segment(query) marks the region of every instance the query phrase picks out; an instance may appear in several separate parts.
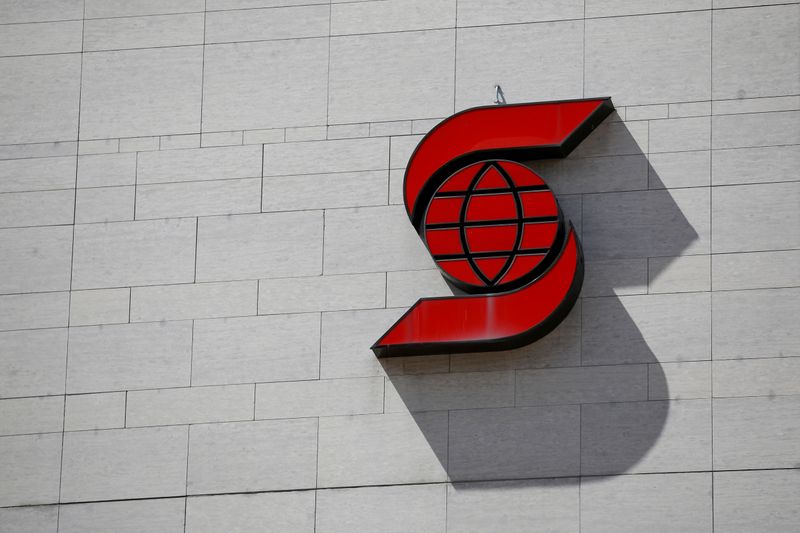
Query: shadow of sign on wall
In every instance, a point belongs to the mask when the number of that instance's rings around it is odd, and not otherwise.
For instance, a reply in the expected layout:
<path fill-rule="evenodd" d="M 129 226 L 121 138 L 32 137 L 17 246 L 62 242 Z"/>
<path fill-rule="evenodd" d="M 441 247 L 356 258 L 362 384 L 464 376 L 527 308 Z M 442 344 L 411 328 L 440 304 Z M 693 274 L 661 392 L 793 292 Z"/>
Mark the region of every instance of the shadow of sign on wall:
<path fill-rule="evenodd" d="M 680 432 L 681 425 L 708 414 L 688 401 L 669 414 L 669 392 L 661 362 L 691 359 L 694 343 L 675 335 L 675 323 L 685 326 L 681 335 L 692 336 L 697 329 L 685 299 L 671 300 L 669 293 L 659 300 L 664 309 L 646 316 L 670 315 L 672 324 L 668 329 L 649 318 L 636 321 L 637 309 L 654 305 L 626 292 L 640 292 L 679 256 L 689 254 L 702 239 L 695 229 L 703 221 L 688 221 L 680 206 L 685 203 L 709 201 L 706 191 L 666 190 L 630 130 L 614 113 L 566 159 L 537 161 L 530 164 L 548 182 L 581 238 L 586 261 L 586 280 L 579 300 L 562 324 L 536 343 L 509 351 L 381 359 L 388 378 L 386 412 L 408 411 L 451 481 L 523 480 L 516 483 L 553 484 L 548 478 L 566 478 L 558 483 L 577 482 L 576 476 L 583 476 L 583 482 L 625 472 L 668 470 L 667 432 Z M 454 484 L 457 491 L 477 486 Z"/>

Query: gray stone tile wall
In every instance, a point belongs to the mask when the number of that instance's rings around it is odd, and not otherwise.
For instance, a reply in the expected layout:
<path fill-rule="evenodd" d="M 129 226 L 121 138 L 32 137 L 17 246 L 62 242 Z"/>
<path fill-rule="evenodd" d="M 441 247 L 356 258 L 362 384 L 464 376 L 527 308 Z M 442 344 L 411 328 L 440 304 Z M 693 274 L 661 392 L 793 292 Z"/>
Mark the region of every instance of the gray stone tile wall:
<path fill-rule="evenodd" d="M 784 0 L 0 0 L 0 476 L 0 533 L 264 531 L 286 533 L 536 531 L 795 532 L 800 526 L 796 497 L 800 488 L 800 268 L 800 3 Z M 377 360 L 368 347 L 419 297 L 451 294 L 401 207 L 403 171 L 420 138 L 443 118 L 470 106 L 491 104 L 499 83 L 509 103 L 611 95 L 618 110 L 565 160 L 535 162 L 582 238 L 587 276 L 579 303 L 557 329 L 531 346 L 505 352 Z"/>

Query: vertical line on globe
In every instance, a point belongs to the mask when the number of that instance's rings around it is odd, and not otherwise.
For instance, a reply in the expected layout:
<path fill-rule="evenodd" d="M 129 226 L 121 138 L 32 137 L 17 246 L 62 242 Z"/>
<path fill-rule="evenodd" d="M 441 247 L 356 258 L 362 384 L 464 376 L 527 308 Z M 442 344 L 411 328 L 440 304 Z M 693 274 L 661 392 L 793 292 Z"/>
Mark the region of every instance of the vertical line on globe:
<path fill-rule="evenodd" d="M 524 228 L 524 211 L 518 188 L 506 171 L 500 164 L 493 166 L 500 174 L 506 182 L 514 199 L 515 205 L 517 212 L 517 233 L 515 242 L 505 264 L 492 281 L 493 284 L 502 282 L 501 281 L 510 269 L 518 254 L 521 245 Z"/>
<path fill-rule="evenodd" d="M 490 281 L 478 266 L 470 250 L 466 234 L 466 220 L 467 210 L 472 194 L 480 180 L 489 169 L 493 167 L 487 162 L 475 175 L 467 188 L 460 210 L 460 217 L 459 230 L 462 247 L 466 257 L 467 261 L 480 280 L 487 286 L 491 285 Z"/>

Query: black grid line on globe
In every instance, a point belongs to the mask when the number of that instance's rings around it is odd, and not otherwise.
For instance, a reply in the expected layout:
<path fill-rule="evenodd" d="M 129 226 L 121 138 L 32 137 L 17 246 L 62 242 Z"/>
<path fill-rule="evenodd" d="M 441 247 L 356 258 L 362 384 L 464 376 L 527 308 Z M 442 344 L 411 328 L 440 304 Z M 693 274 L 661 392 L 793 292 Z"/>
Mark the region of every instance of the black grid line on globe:
<path fill-rule="evenodd" d="M 518 256 L 545 256 L 552 247 L 522 248 L 522 242 L 526 224 L 547 223 L 556 223 L 560 221 L 560 215 L 534 216 L 526 216 L 520 193 L 533 192 L 552 193 L 546 184 L 518 185 L 510 174 L 501 166 L 500 161 L 493 160 L 480 163 L 481 167 L 470 180 L 466 190 L 444 191 L 438 190 L 431 198 L 431 205 L 435 199 L 448 198 L 462 198 L 457 222 L 425 222 L 426 238 L 428 230 L 458 229 L 462 253 L 432 253 L 435 261 L 466 260 L 473 274 L 488 288 L 498 286 L 511 269 Z M 489 227 L 511 227 L 515 227 L 514 244 L 509 248 L 479 251 L 473 250 L 466 231 L 470 228 Z M 493 196 L 510 195 L 513 200 L 514 212 L 507 218 L 495 218 L 488 220 L 467 220 L 470 202 L 473 197 Z M 490 278 L 475 261 L 485 258 L 504 259 L 504 265 Z M 506 182 L 504 187 L 489 187 L 478 189 L 478 183 L 493 169 Z M 440 185 L 440 189 L 453 177 L 459 173 L 457 172 Z M 461 283 L 475 284 L 460 278 Z M 524 167 L 539 179 L 536 173 Z"/>

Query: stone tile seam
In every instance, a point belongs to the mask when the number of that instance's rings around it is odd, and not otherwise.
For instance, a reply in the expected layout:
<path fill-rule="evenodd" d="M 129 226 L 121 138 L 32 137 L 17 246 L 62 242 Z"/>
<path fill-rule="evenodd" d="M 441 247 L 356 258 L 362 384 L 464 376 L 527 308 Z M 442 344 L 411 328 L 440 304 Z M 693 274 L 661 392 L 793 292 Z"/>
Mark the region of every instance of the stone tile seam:
<path fill-rule="evenodd" d="M 616 364 L 551 367 L 441 373 L 413 374 L 395 374 L 384 376 L 369 376 L 330 378 L 313 378 L 305 380 L 258 382 L 235 384 L 208 384 L 177 387 L 96 391 L 88 392 L 0 398 L 0 402 L 30 399 L 59 398 L 68 398 L 104 394 L 126 393 L 126 413 L 127 411 L 127 393 L 152 393 L 190 391 L 212 388 L 236 388 L 240 389 L 253 388 L 255 393 L 262 386 L 302 384 L 321 382 L 336 382 L 360 380 L 376 381 L 382 377 L 391 381 L 394 378 L 407 378 L 422 379 L 435 376 L 474 376 L 505 375 L 519 379 L 518 373 L 545 374 L 551 371 L 612 368 L 643 367 L 663 363 L 618 363 Z M 617 400 L 590 402 L 576 402 L 524 404 L 520 406 L 568 405 L 618 403 L 631 403 L 643 401 L 667 401 L 663 399 L 656 400 L 644 399 L 642 400 Z M 228 421 L 247 421 L 248 419 L 237 418 L 230 420 L 220 420 L 204 422 L 192 422 L 168 424 L 149 424 L 129 427 L 145 427 L 176 426 L 206 424 Z M 413 412 L 435 412 L 484 409 L 480 407 L 469 407 L 456 409 L 434 409 L 416 410 Z M 256 418 L 255 420 L 317 418 L 317 415 L 309 416 Z M 797 355 L 774 358 L 755 358 L 750 360 L 761 361 L 797 359 Z M 676 362 L 662 364 L 681 364 L 713 362 L 709 360 Z M 761 397 L 769 395 L 743 395 L 739 396 L 721 396 L 718 398 L 731 397 Z M 779 394 L 775 396 L 798 396 L 798 394 Z M 345 415 L 321 415 L 326 418 Z M 61 433 L 58 431 L 38 432 L 40 433 Z M 95 430 L 67 430 L 74 432 Z M 710 397 L 686 399 L 706 399 Z M 379 413 L 361 413 L 365 414 L 381 414 Z M 680 398 L 672 401 L 682 401 Z M 20 434 L 35 434 L 35 432 Z"/>
<path fill-rule="evenodd" d="M 279 214 L 288 213 L 312 213 L 327 210 L 338 210 L 381 207 L 395 207 L 403 204 L 365 203 L 351 206 L 311 209 L 258 211 L 250 210 L 233 211 L 189 216 L 185 215 L 171 216 L 141 216 L 129 219 L 122 219 L 103 221 L 83 222 L 76 224 L 68 223 L 50 224 L 10 225 L 0 226 L 0 233 L 4 230 L 17 230 L 38 228 L 81 227 L 138 222 L 169 221 L 185 219 L 206 219 L 214 217 L 220 217 Z M 605 194 L 687 190 L 702 190 L 710 186 L 688 186 L 684 187 L 649 189 L 633 189 L 592 193 L 581 193 L 585 195 L 598 195 Z M 800 180 L 794 181 L 783 181 L 712 185 L 712 187 L 729 187 L 794 184 L 800 182 Z M 24 194 L 33 194 L 40 192 L 70 191 L 74 189 L 55 189 L 44 191 L 19 191 Z M 680 256 L 670 256 L 674 257 L 684 257 L 692 255 L 709 255 L 707 254 L 687 254 Z M 568 194 L 561 197 L 574 197 L 578 194 Z M 4 194 L 18 194 L 16 193 L 0 193 L 0 197 Z M 760 250 L 747 250 L 742 252 L 751 252 Z M 43 291 L 47 292 L 62 292 L 60 291 Z M 738 253 L 736 252 L 720 252 L 724 253 Z M 266 279 L 277 279 L 275 278 L 262 278 Z M 777 251 L 771 249 L 766 251 Z M 229 280 L 218 280 L 221 282 Z"/>
<path fill-rule="evenodd" d="M 407 305 L 387 307 L 357 307 L 336 309 L 291 311 L 270 313 L 240 314 L 208 317 L 142 320 L 123 322 L 118 322 L 27 328 L 16 328 L 0 330 L 0 333 L 7 332 L 54 330 L 63 329 L 99 328 L 104 326 L 150 324 L 173 324 L 192 321 L 215 321 L 242 318 L 271 317 L 280 317 L 300 315 L 323 314 L 363 311 L 388 310 L 397 310 L 408 309 Z M 800 288 L 800 285 L 786 285 L 788 286 L 754 287 L 720 289 L 712 291 L 702 290 L 695 290 L 660 292 L 649 292 L 645 289 L 641 292 L 627 292 L 623 294 L 610 294 L 586 296 L 580 296 L 581 300 L 597 300 L 613 298 L 619 300 L 642 296 L 666 296 L 732 293 L 743 293 L 757 291 L 789 291 Z M 4 294 L 0 296 L 15 296 L 33 294 L 54 294 L 52 293 L 19 293 L 17 294 Z M 168 285 L 153 285 L 148 287 L 168 287 Z M 308 279 L 306 278 L 289 278 L 293 279 Z M 91 290 L 106 290 L 104 289 L 87 289 Z M 113 289 L 128 288 L 126 287 L 119 287 Z M 700 257 L 698 256 L 682 256 L 686 257 Z M 61 293 L 67 291 L 55 291 Z"/>
<path fill-rule="evenodd" d="M 714 359 L 714 345 L 713 292 L 713 282 L 714 278 L 713 257 L 709 257 L 709 288 L 712 292 L 709 298 L 709 337 L 710 341 L 709 354 L 712 360 Z M 713 99 L 714 90 L 714 12 L 712 11 L 710 24 L 709 47 L 709 92 Z M 708 230 L 709 234 L 709 251 L 714 250 L 713 241 L 714 205 L 712 188 L 709 192 Z M 714 457 L 714 404 L 712 400 L 710 408 L 710 423 L 711 427 L 710 442 L 710 455 L 712 470 L 715 464 Z M 711 528 L 713 533 L 715 529 L 714 475 L 711 479 Z M 714 147 L 714 118 L 709 120 L 709 146 Z M 712 150 L 709 155 L 709 176 L 713 183 L 714 169 L 714 154 Z M 713 399 L 714 393 L 714 381 L 713 373 L 715 364 L 709 368 L 710 392 Z M 714 104 L 712 100 L 710 113 L 714 114 Z"/>
<path fill-rule="evenodd" d="M 433 265 L 425 268 L 393 270 L 389 271 L 385 270 L 341 273 L 325 275 L 319 274 L 300 276 L 284 276 L 211 280 L 191 281 L 167 283 L 94 287 L 71 290 L 74 292 L 99 291 L 121 289 L 130 289 L 160 287 L 173 287 L 218 284 L 232 284 L 250 282 L 262 280 L 266 281 L 287 280 L 308 280 L 322 278 L 333 278 L 363 276 L 369 275 L 423 272 L 433 272 L 439 270 Z M 585 259 L 589 263 L 599 263 L 641 261 L 647 260 L 715 256 L 723 256 L 788 252 L 797 252 L 800 248 L 769 248 L 764 249 L 700 253 L 693 253 L 678 255 L 655 255 L 642 257 L 591 258 Z M 54 294 L 67 293 L 71 289 L 28 291 L 0 293 L 0 297 L 13 296 Z M 737 290 L 766 290 L 774 287 L 763 287 L 759 288 L 724 289 L 724 291 Z M 622 296 L 627 295 L 602 295 L 592 296 L 582 295 L 581 298 L 594 298 L 599 297 Z M 657 293 L 660 294 L 678 294 L 683 292 L 676 291 L 671 293 Z M 687 291 L 685 292 L 716 292 L 715 291 Z M 792 286 L 773 288 L 794 288 Z M 155 219 L 159 220 L 178 220 L 176 219 Z M 50 328 L 29 328 L 33 329 L 52 329 Z M 227 317 L 208 317 L 210 319 Z M 20 229 L 18 228 L 3 228 L 7 229 Z M 54 227 L 52 226 L 38 226 L 42 227 Z M 399 308 L 408 306 L 396 306 Z"/>
<path fill-rule="evenodd" d="M 78 152 L 77 157 L 89 157 L 115 154 L 169 152 L 247 146 L 272 146 L 284 144 L 294 144 L 365 140 L 372 139 L 388 139 L 406 137 L 422 137 L 426 134 L 417 133 L 374 136 L 342 137 L 288 141 L 260 142 L 207 146 L 200 146 L 188 148 L 170 148 L 147 150 L 116 151 L 83 153 Z M 109 138 L 57 140 L 36 143 L 2 144 L 0 148 L 43 146 L 64 143 L 85 143 L 150 138 L 154 139 L 163 137 L 205 135 L 219 133 L 258 132 L 264 129 L 253 130 L 229 130 L 217 132 L 198 132 L 158 135 L 133 138 L 129 137 Z M 743 112 L 708 115 L 699 115 L 652 119 L 616 121 L 608 124 L 632 124 L 636 123 L 687 120 L 712 117 L 756 115 L 799 112 L 799 108 L 793 109 Z M 728 150 L 790 146 L 797 146 L 797 142 L 786 144 L 764 144 L 716 148 L 712 147 L 658 152 L 652 153 L 677 153 Z M 594 159 L 612 157 L 646 155 L 641 152 L 625 152 L 616 154 L 603 154 L 584 156 L 570 156 L 566 160 Z M 5 158 L 0 161 L 76 157 L 76 154 L 54 154 L 50 155 Z M 359 169 L 355 171 L 372 170 L 382 170 L 386 167 L 371 169 Z M 277 130 L 292 129 L 288 128 L 267 128 Z M 330 173 L 354 172 L 352 171 L 335 171 Z M 370 125 L 374 123 L 356 123 L 360 125 Z M 388 167 L 401 170 L 406 167 Z M 327 127 L 338 126 L 340 124 L 331 124 Z M 327 126 L 307 126 L 311 127 L 325 127 Z M 319 172 L 306 174 L 321 174 Z"/>
<path fill-rule="evenodd" d="M 703 152 L 714 152 L 766 148 L 775 148 L 800 146 L 798 143 L 785 143 L 783 144 L 766 144 L 713 148 L 714 147 L 652 152 L 652 155 L 692 153 Z M 85 154 L 78 154 L 77 158 L 123 154 L 166 153 L 179 151 L 237 147 L 244 146 L 275 146 L 284 143 L 255 143 L 253 144 L 187 148 L 129 152 L 112 152 Z M 310 176 L 326 174 L 343 174 L 390 170 L 404 170 L 406 166 L 390 166 L 386 167 L 359 168 L 351 170 L 326 171 L 305 173 L 268 175 L 263 176 L 266 178 Z M 648 157 L 644 152 L 624 152 L 615 154 L 602 154 L 586 156 L 569 156 L 565 161 L 591 160 L 624 157 Z M 400 137 L 419 136 L 417 133 L 409 136 L 369 137 L 338 139 L 325 139 L 313 141 L 295 141 L 290 144 L 309 143 L 320 143 L 342 141 L 353 141 L 384 138 L 389 139 Z M 0 159 L 0 164 L 4 161 L 20 161 L 77 157 L 73 155 L 57 155 L 51 155 Z M 260 176 L 238 176 L 234 178 L 220 178 L 216 180 L 193 180 L 196 181 L 214 181 L 251 178 Z M 800 111 L 798 110 L 756 113 L 745 113 L 745 115 L 772 113 L 791 113 Z M 153 182 L 145 185 L 152 185 L 166 183 L 183 183 L 187 181 L 177 181 L 175 182 Z M 29 145 L 4 145 L 0 148 L 12 146 L 30 146 Z M 8 192 L 30 192 L 24 190 Z M 99 188 L 95 187 L 78 187 L 81 188 Z M 667 120 L 682 120 L 680 119 L 663 119 Z M 703 118 L 701 117 L 686 117 L 690 118 Z M 117 187 L 124 185 L 112 185 Z"/>
<path fill-rule="evenodd" d="M 197 498 L 224 496 L 321 491 L 359 489 L 441 485 L 450 486 L 506 482 L 519 482 L 545 480 L 577 480 L 629 476 L 663 476 L 687 474 L 709 474 L 737 472 L 773 472 L 780 471 L 787 472 L 800 470 L 796 467 L 776 467 L 774 468 L 755 468 L 699 470 L 648 472 L 634 472 L 599 474 L 572 475 L 541 477 L 479 479 L 459 481 L 440 481 L 386 484 L 362 485 L 342 485 L 257 491 L 218 492 L 212 493 L 186 494 L 120 499 L 71 501 L 5 506 L 0 506 L 0 509 L 31 508 L 123 502 Z"/>
<path fill-rule="evenodd" d="M 19 22 L 8 22 L 0 23 L 0 26 L 13 25 L 52 24 L 51 23 L 86 21 L 127 19 L 176 16 L 207 13 L 232 12 L 286 8 L 319 6 L 327 4 L 313 3 L 303 4 L 280 6 L 274 6 L 243 8 L 215 9 L 199 11 L 179 11 L 160 13 L 148 13 L 129 15 L 120 15 L 97 17 L 90 17 L 61 19 Z"/>
<path fill-rule="evenodd" d="M 409 305 L 386 307 L 364 307 L 272 313 L 261 313 L 237 315 L 231 315 L 197 318 L 180 318 L 164 320 L 155 320 L 133 321 L 123 322 L 109 322 L 105 323 L 26 328 L 14 328 L 0 331 L 28 331 L 96 327 L 106 325 L 168 323 L 186 322 L 193 320 L 207 321 L 254 317 L 304 315 L 319 313 L 325 314 L 357 311 L 407 309 Z M 375 272 L 346 274 L 335 274 L 328 276 L 308 276 L 292 278 L 265 278 L 216 281 L 190 282 L 178 284 L 168 284 L 109 287 L 55 291 L 10 293 L 0 294 L 0 298 L 7 296 L 18 296 L 48 294 L 57 294 L 69 292 L 97 291 L 157 287 L 172 287 L 176 285 L 193 285 L 281 279 L 298 280 L 343 276 L 390 273 L 396 271 L 384 272 L 386 271 Z M 645 292 L 618 294 L 608 294 L 585 296 L 579 296 L 583 300 L 594 300 L 606 298 L 624 298 L 636 296 L 650 296 L 703 294 L 760 291 L 781 290 L 788 290 L 800 288 L 797 284 L 784 286 L 730 288 L 726 289 L 673 291 L 648 293 L 645 289 L 641 289 Z M 749 253 L 791 252 L 799 249 L 789 249 L 785 250 L 773 250 L 717 253 L 713 254 L 695 254 L 680 256 L 668 256 L 672 258 L 704 257 L 712 255 L 731 255 Z M 426 272 L 430 269 L 397 272 Z M 616 261 L 625 261 L 621 260 L 596 260 L 601 262 Z"/>
<path fill-rule="evenodd" d="M 765 394 L 758 395 L 714 396 L 693 397 L 680 399 L 648 399 L 586 402 L 542 403 L 511 403 L 507 405 L 495 405 L 453 409 L 428 409 L 409 411 L 399 411 L 386 413 L 369 411 L 345 414 L 297 416 L 292 417 L 238 418 L 224 418 L 208 421 L 165 424 L 142 424 L 90 429 L 49 431 L 0 435 L 0 440 L 23 436 L 70 434 L 95 434 L 104 432 L 137 429 L 204 426 L 219 425 L 232 425 L 257 422 L 264 422 L 352 418 L 364 416 L 393 415 L 406 414 L 410 416 L 433 413 L 469 412 L 516 409 L 543 409 L 569 407 L 644 404 L 662 403 L 679 404 L 708 404 L 711 408 L 716 401 L 752 399 L 799 399 L 800 394 Z M 713 430 L 713 422 L 709 427 Z"/>
<path fill-rule="evenodd" d="M 400 376 L 424 376 L 478 374 L 505 373 L 516 371 L 534 371 L 563 370 L 583 368 L 610 367 L 644 365 L 677 365 L 707 363 L 717 362 L 722 363 L 745 361 L 756 362 L 760 361 L 787 360 L 798 359 L 800 355 L 786 355 L 775 357 L 743 357 L 708 359 L 687 359 L 680 361 L 667 361 L 654 363 L 642 362 L 633 362 L 594 364 L 582 364 L 557 366 L 525 367 L 496 370 L 477 370 L 416 373 L 406 373 L 366 376 L 368 375 L 267 381 L 208 384 L 153 388 L 101 390 L 96 391 L 35 395 L 9 396 L 0 398 L 0 401 L 7 400 L 84 396 L 102 394 L 112 394 L 124 392 L 155 392 L 165 390 L 179 390 L 186 389 L 236 387 L 298 383 L 304 383 L 322 381 L 357 380 L 375 379 L 381 377 L 391 379 Z M 66 329 L 64 328 L 48 328 L 52 329 Z"/>
<path fill-rule="evenodd" d="M 191 431 L 191 427 L 188 427 L 186 434 L 186 455 L 184 483 L 184 490 L 187 495 L 189 491 L 189 467 L 190 449 Z M 185 499 L 184 504 L 184 530 L 185 532 L 186 518 L 187 502 Z"/>
<path fill-rule="evenodd" d="M 328 21 L 327 36 L 328 40 L 327 51 L 326 76 L 326 99 L 325 104 L 326 124 L 330 124 L 330 105 L 331 93 L 330 89 L 331 85 L 331 52 L 332 16 L 333 5 L 331 1 L 329 0 L 328 5 Z M 284 130 L 284 141 L 286 141 L 286 130 Z M 326 132 L 326 138 L 327 136 L 327 130 Z M 316 511 L 316 505 L 315 507 L 315 513 Z M 371 125 L 369 129 L 371 130 Z"/>
<path fill-rule="evenodd" d="M 361 208 L 393 207 L 403 205 L 399 203 L 361 203 L 357 205 L 261 211 L 250 210 L 234 211 L 226 213 L 149 217 L 141 217 L 125 220 L 83 222 L 79 223 L 39 224 L 16 226 L 0 226 L 0 230 L 7 229 L 36 228 L 119 224 L 140 221 L 203 219 L 236 216 L 287 213 L 310 213 L 330 211 L 349 210 Z M 644 192 L 712 189 L 777 185 L 798 183 L 799 179 L 783 180 L 731 183 L 722 183 L 673 187 L 614 189 L 603 191 L 556 193 L 558 198 L 575 198 L 581 196 L 593 196 Z M 69 188 L 24 190 L 0 192 L 0 199 L 6 195 L 34 194 L 39 193 L 126 188 L 134 187 L 137 193 L 139 188 L 149 189 L 164 185 L 196 185 L 258 180 L 258 176 L 248 178 L 227 178 L 208 180 L 162 182 L 143 184 Z M 322 175 L 316 174 L 267 176 L 263 179 L 317 176 Z M 351 174 L 380 172 L 386 169 L 364 171 L 338 172 L 334 174 Z M 134 194 L 134 211 L 136 196 Z"/>
<path fill-rule="evenodd" d="M 5 58 L 18 58 L 83 54 L 99 54 L 113 52 L 142 51 L 151 50 L 217 46 L 227 46 L 239 44 L 250 44 L 276 42 L 284 42 L 302 40 L 327 39 L 327 36 L 322 36 L 249 40 L 206 43 L 166 45 L 156 46 L 87 50 L 83 52 L 78 51 L 56 52 L 32 54 L 0 55 L 0 59 Z M 451 31 L 455 28 L 439 29 L 434 28 L 421 30 L 403 30 L 390 32 L 361 34 L 337 35 L 331 36 L 331 39 L 353 37 L 360 37 L 409 33 L 443 31 Z M 534 22 L 532 23 L 516 23 L 486 26 L 476 26 L 472 28 L 491 28 L 501 26 L 521 26 L 541 23 Z M 654 102 L 656 103 L 636 104 L 621 107 L 634 107 L 654 105 L 664 105 L 672 102 Z M 567 19 L 558 21 L 549 21 L 543 23 L 558 22 L 579 22 L 585 19 Z M 772 95 L 760 98 L 786 96 L 794 96 L 792 95 Z M 172 133 L 167 135 L 183 135 L 189 133 Z M 83 140 L 101 140 L 100 138 L 82 139 Z M 224 130 L 228 131 L 250 131 L 248 130 Z M 412 120 L 414 119 L 399 119 L 396 121 Z M 648 15 L 628 15 L 632 16 L 650 16 Z M 290 127 L 305 127 L 303 126 L 286 126 Z M 329 124 L 328 125 L 340 125 L 337 123 Z M 619 17 L 606 17 L 610 19 Z M 212 133 L 204 131 L 201 133 Z M 391 120 L 386 122 L 396 122 Z"/>
<path fill-rule="evenodd" d="M 328 415 L 317 415 L 286 417 L 268 417 L 223 419 L 205 422 L 197 422 L 166 424 L 129 425 L 119 428 L 102 428 L 90 430 L 67 430 L 66 433 L 82 433 L 110 431 L 125 429 L 141 429 L 148 428 L 208 426 L 222 424 L 233 424 L 259 422 L 299 420 L 313 420 L 337 418 L 353 418 L 363 416 L 403 414 L 416 415 L 428 413 L 460 412 L 467 411 L 471 412 L 501 409 L 513 409 L 570 407 L 592 405 L 592 406 L 665 402 L 683 404 L 691 402 L 696 403 L 702 402 L 711 405 L 714 401 L 723 400 L 791 398 L 799 398 L 799 394 L 772 394 L 768 395 L 753 395 L 705 397 L 692 397 L 681 399 L 650 399 L 615 401 L 606 401 L 571 403 L 521 403 L 505 405 L 481 406 L 457 409 L 436 409 L 389 412 L 384 413 L 368 411 L 355 413 Z M 16 436 L 61 433 L 60 431 L 4 435 L 0 438 Z"/>
<path fill-rule="evenodd" d="M 378 35 L 390 33 L 404 33 L 422 31 L 448 30 L 458 28 L 462 29 L 533 24 L 541 24 L 587 20 L 597 20 L 677 14 L 764 8 L 797 5 L 798 2 L 776 2 L 765 4 L 724 7 L 715 7 L 699 9 L 694 9 L 655 11 L 644 13 L 635 13 L 604 15 L 584 17 L 543 19 L 523 22 L 516 22 L 480 25 L 480 24 L 420 28 L 412 29 L 362 33 L 332 34 L 332 37 L 343 37 L 367 35 Z M 202 11 L 184 11 L 165 13 L 153 13 L 99 17 L 90 17 L 20 22 L 8 22 L 0 23 L 1 26 L 47 24 L 67 22 L 126 19 L 157 17 L 168 17 L 195 14 L 289 9 L 307 7 L 321 7 L 327 4 L 321 3 L 306 4 L 220 9 L 214 9 Z M 366 3 L 364 2 L 346 2 L 350 3 Z"/>
<path fill-rule="evenodd" d="M 375 379 L 381 377 L 391 380 L 396 377 L 433 376 L 459 376 L 473 374 L 507 373 L 521 371 L 535 371 L 544 372 L 550 370 L 592 369 L 599 367 L 607 368 L 616 367 L 624 367 L 640 365 L 682 365 L 718 362 L 722 363 L 746 361 L 752 362 L 790 360 L 800 358 L 799 354 L 777 357 L 746 357 L 707 359 L 688 359 L 681 361 L 669 361 L 653 363 L 643 362 L 571 365 L 523 368 L 513 368 L 505 370 L 478 370 L 419 373 L 366 376 L 352 376 L 300 379 L 276 381 L 268 381 L 191 385 L 177 387 L 101 390 L 75 393 L 17 396 L 12 396 L 0 398 L 0 402 L 7 400 L 31 399 L 88 396 L 102 394 L 115 394 L 125 392 L 151 392 L 180 390 L 204 388 L 241 387 L 255 385 L 256 390 L 261 385 L 304 383 L 323 381 L 362 380 Z M 656 400 L 649 399 L 645 401 L 670 401 L 665 399 Z M 797 396 L 794 394 L 784 394 L 780 396 Z M 603 403 L 621 403 L 619 402 L 599 402 Z M 755 397 L 770 397 L 768 396 L 753 396 Z M 733 398 L 742 396 L 729 396 Z"/>
<path fill-rule="evenodd" d="M 203 25 L 202 57 L 201 65 L 200 86 L 200 100 L 199 123 L 199 129 L 201 136 L 200 143 L 202 147 L 203 129 L 203 117 L 205 88 L 205 68 L 206 46 L 207 24 L 207 14 L 205 8 L 207 4 L 207 0 L 204 0 Z M 242 133 L 242 142 L 244 137 L 244 133 Z M 160 136 L 159 138 L 159 148 L 160 146 Z"/>
<path fill-rule="evenodd" d="M 69 357 L 70 331 L 72 299 L 73 276 L 75 264 L 75 238 L 77 210 L 77 193 L 73 194 L 72 225 L 72 232 L 70 246 L 70 263 L 68 304 L 66 342 L 64 357 L 64 390 L 66 393 L 69 371 Z M 61 501 L 64 466 L 64 449 L 66 430 L 66 414 L 67 404 L 65 396 L 62 407 L 61 432 L 61 446 L 59 451 L 58 484 L 58 500 Z M 82 90 L 84 57 L 83 52 L 83 47 L 85 31 L 85 22 L 81 22 L 81 43 L 78 84 L 78 95 L 76 137 L 80 137 Z M 79 169 L 77 156 L 78 152 L 78 144 L 75 148 L 75 171 L 74 186 L 77 190 Z M 56 524 L 58 530 L 60 517 L 60 507 Z M 85 0 L 82 6 L 83 14 L 85 18 Z"/>

